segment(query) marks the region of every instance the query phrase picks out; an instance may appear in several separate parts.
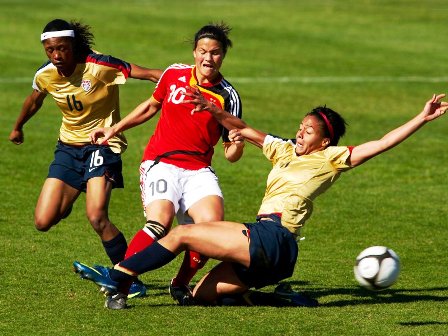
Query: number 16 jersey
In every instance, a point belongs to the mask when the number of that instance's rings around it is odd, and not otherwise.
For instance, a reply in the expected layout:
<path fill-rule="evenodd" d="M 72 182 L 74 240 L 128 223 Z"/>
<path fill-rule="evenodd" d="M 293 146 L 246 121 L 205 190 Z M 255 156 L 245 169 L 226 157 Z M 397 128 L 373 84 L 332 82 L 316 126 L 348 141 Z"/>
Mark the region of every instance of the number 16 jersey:
<path fill-rule="evenodd" d="M 124 84 L 130 73 L 131 69 L 130 64 L 111 56 L 94 53 L 90 53 L 83 62 L 77 64 L 73 73 L 67 77 L 61 75 L 53 64 L 48 61 L 36 72 L 32 87 L 40 92 L 52 95 L 62 113 L 62 124 L 60 129 L 59 140 L 66 144 L 90 144 L 89 134 L 93 130 L 100 127 L 109 127 L 120 121 L 119 96 L 118 84 Z M 115 153 L 123 153 L 127 146 L 125 136 L 120 133 L 108 140 L 108 144 Z"/>

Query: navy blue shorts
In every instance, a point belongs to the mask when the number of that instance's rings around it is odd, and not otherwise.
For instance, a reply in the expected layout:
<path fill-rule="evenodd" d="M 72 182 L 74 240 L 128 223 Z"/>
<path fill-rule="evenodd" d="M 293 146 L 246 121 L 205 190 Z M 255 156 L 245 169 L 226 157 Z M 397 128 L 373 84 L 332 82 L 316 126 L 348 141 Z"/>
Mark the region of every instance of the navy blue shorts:
<path fill-rule="evenodd" d="M 50 164 L 48 178 L 56 178 L 68 184 L 74 188 L 81 191 L 86 191 L 87 182 L 90 178 L 104 176 L 113 183 L 113 188 L 124 188 L 122 172 L 122 165 L 121 156 L 115 153 L 107 146 L 94 145 L 76 146 L 72 146 L 58 142 L 54 155 L 54 161 Z"/>
<path fill-rule="evenodd" d="M 266 220 L 262 219 L 255 223 L 247 223 L 243 224 L 249 229 L 250 243 L 249 242 L 250 259 L 250 266 L 246 267 L 237 263 L 233 264 L 235 272 L 241 281 L 249 287 L 261 288 L 262 287 L 275 284 L 282 280 L 292 276 L 298 255 L 298 245 L 294 236 L 291 232 L 282 225 L 279 217 L 274 215 L 270 215 L 271 220 Z"/>

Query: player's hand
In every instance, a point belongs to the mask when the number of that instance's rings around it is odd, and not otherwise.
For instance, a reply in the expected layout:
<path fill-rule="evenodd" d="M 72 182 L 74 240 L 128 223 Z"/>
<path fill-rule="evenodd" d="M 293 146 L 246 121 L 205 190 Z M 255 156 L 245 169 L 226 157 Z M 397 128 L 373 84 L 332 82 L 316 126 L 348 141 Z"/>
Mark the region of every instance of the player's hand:
<path fill-rule="evenodd" d="M 191 111 L 192 116 L 194 113 L 206 110 L 208 111 L 213 105 L 213 104 L 204 97 L 197 86 L 193 87 L 188 86 L 186 93 L 185 91 L 185 96 L 189 97 L 191 99 L 185 99 L 181 102 L 183 103 L 196 105 L 195 106 Z"/>
<path fill-rule="evenodd" d="M 18 145 L 22 144 L 24 141 L 24 134 L 22 130 L 14 130 L 10 133 L 9 138 L 9 140 L 15 144 Z"/>
<path fill-rule="evenodd" d="M 434 120 L 444 114 L 448 108 L 448 103 L 446 102 L 441 102 L 440 100 L 444 98 L 446 94 L 437 94 L 439 95 L 434 94 L 431 99 L 427 101 L 423 110 L 423 112 L 425 116 L 425 120 L 428 121 Z"/>
<path fill-rule="evenodd" d="M 112 129 L 113 128 L 107 127 L 105 128 L 99 128 L 92 131 L 89 136 L 92 144 L 97 144 L 101 145 L 103 144 L 107 144 L 107 142 L 111 137 L 115 135 L 115 134 Z"/>
<path fill-rule="evenodd" d="M 233 129 L 229 131 L 229 133 L 228 137 L 231 142 L 239 147 L 242 146 L 244 146 L 244 138 L 241 134 L 240 130 L 236 129 Z"/>

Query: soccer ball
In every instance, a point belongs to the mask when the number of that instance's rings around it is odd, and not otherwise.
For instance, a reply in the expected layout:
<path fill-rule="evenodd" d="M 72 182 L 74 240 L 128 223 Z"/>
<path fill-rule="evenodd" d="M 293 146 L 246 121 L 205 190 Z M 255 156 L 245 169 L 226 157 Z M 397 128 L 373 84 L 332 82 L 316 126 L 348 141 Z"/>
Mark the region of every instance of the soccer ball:
<path fill-rule="evenodd" d="M 384 246 L 372 246 L 364 250 L 357 256 L 354 270 L 355 278 L 362 287 L 372 290 L 381 290 L 389 287 L 396 282 L 400 271 L 400 260 L 397 254 L 391 249 Z"/>

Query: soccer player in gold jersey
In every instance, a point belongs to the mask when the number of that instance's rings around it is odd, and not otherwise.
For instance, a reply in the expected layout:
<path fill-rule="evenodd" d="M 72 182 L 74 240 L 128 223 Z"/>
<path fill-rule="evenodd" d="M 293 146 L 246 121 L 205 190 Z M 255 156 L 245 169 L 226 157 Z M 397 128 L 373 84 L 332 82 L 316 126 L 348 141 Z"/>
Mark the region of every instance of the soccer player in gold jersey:
<path fill-rule="evenodd" d="M 118 85 L 125 83 L 128 77 L 155 82 L 160 78 L 162 71 L 158 69 L 148 69 L 110 56 L 97 53 L 92 50 L 94 36 L 90 31 L 90 27 L 75 21 L 69 22 L 59 19 L 55 19 L 46 25 L 41 36 L 41 41 L 48 60 L 36 72 L 33 83 L 33 92 L 26 98 L 9 138 L 16 145 L 22 144 L 24 140 L 23 128 L 26 122 L 39 111 L 47 95 L 51 95 L 62 113 L 62 122 L 54 159 L 49 168 L 49 172 L 41 191 L 35 210 L 34 223 L 38 231 L 46 231 L 68 216 L 74 203 L 82 191 L 86 193 L 86 212 L 89 221 L 101 240 L 108 256 L 113 264 L 123 260 L 127 247 L 126 239 L 120 231 L 108 218 L 108 207 L 112 189 L 123 187 L 121 155 L 127 147 L 126 137 L 121 133 L 110 139 L 105 146 L 91 145 L 89 133 L 96 128 L 112 126 L 120 121 L 119 94 Z M 140 285 L 137 296 L 146 290 Z"/>
<path fill-rule="evenodd" d="M 238 129 L 246 140 L 260 148 L 273 167 L 268 176 L 266 191 L 255 223 L 241 223 L 225 221 L 176 226 L 170 233 L 147 248 L 117 264 L 110 271 L 110 281 L 107 286 L 109 293 L 105 306 L 111 309 L 126 308 L 126 284 L 137 275 L 159 268 L 173 260 L 177 254 L 186 249 L 191 249 L 211 258 L 222 261 L 199 281 L 193 291 L 195 301 L 208 304 L 217 304 L 224 295 L 240 295 L 252 288 L 259 288 L 276 283 L 291 276 L 298 256 L 297 238 L 301 228 L 312 213 L 313 200 L 328 189 L 341 174 L 394 147 L 409 137 L 427 123 L 443 115 L 448 108 L 448 102 L 441 102 L 445 94 L 435 95 L 427 101 L 422 111 L 407 122 L 384 135 L 381 139 L 366 142 L 357 146 L 337 146 L 338 142 L 345 132 L 345 121 L 338 113 L 326 107 L 317 107 L 307 114 L 302 121 L 294 140 L 285 140 L 254 129 L 241 120 L 224 111 L 203 97 L 199 90 L 191 89 L 187 103 L 195 104 L 192 113 L 211 113 L 226 129 Z M 304 305 L 316 305 L 308 301 Z"/>

